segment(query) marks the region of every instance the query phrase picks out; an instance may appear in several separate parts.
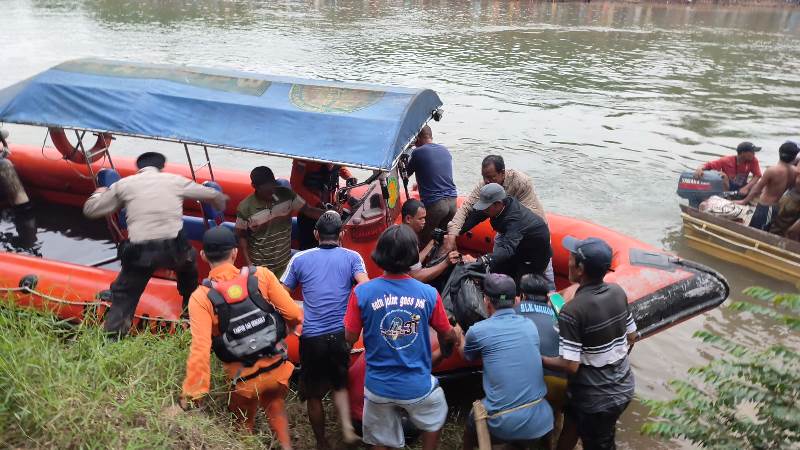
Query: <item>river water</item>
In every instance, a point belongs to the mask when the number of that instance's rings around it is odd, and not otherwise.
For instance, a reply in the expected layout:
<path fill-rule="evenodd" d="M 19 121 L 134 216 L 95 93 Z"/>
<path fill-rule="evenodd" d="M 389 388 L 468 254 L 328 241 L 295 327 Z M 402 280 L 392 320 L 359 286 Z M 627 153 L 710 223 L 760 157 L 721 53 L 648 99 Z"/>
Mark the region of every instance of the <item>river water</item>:
<path fill-rule="evenodd" d="M 525 1 L 281 1 L 267 2 L 225 1 L 2 0 L 0 86 L 5 86 L 70 58 L 89 56 L 231 68 L 284 75 L 433 88 L 445 102 L 445 118 L 434 126 L 435 140 L 449 146 L 455 155 L 457 184 L 464 193 L 478 180 L 480 159 L 491 152 L 505 155 L 507 166 L 527 172 L 534 180 L 542 202 L 551 211 L 589 219 L 721 270 L 731 282 L 735 294 L 753 283 L 788 292 L 792 287 L 688 250 L 681 237 L 678 200 L 674 194 L 678 173 L 718 155 L 729 154 L 738 142 L 748 139 L 763 147 L 761 163 L 773 164 L 781 141 L 800 137 L 800 8 L 784 8 L 605 3 L 541 3 Z M 633 356 L 639 396 L 664 398 L 666 379 L 683 377 L 687 369 L 715 356 L 691 338 L 692 331 L 705 327 L 737 339 L 752 341 L 770 339 L 772 324 L 720 309 L 692 320 L 638 344 Z M 624 415 L 619 438 L 622 448 L 670 448 L 677 444 L 649 440 L 638 433 L 647 409 L 635 402 Z M 246 170 L 262 161 L 252 156 L 214 155 L 215 164 Z M 12 142 L 41 145 L 44 131 L 12 126 Z M 116 151 L 132 154 L 159 145 L 119 139 Z M 271 159 L 268 164 L 287 175 L 287 161 Z M 178 149 L 166 148 L 172 159 L 178 159 Z"/>

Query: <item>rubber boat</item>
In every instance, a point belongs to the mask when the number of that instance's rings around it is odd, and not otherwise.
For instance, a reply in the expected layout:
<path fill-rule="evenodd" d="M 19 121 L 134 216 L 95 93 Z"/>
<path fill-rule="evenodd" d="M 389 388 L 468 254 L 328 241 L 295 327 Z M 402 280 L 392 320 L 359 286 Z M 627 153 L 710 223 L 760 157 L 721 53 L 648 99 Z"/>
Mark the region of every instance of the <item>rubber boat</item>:
<path fill-rule="evenodd" d="M 773 278 L 791 283 L 800 289 L 800 242 L 750 227 L 742 223 L 701 211 L 699 207 L 700 203 L 714 195 L 725 197 L 720 176 L 712 172 L 707 172 L 701 180 L 694 179 L 692 172 L 683 172 L 679 179 L 677 192 L 680 197 L 688 200 L 688 205 L 680 205 L 683 225 L 683 235 L 690 247 L 711 256 L 746 268 Z"/>
<path fill-rule="evenodd" d="M 70 61 L 0 91 L 0 122 L 42 126 L 57 135 L 52 147 L 11 146 L 10 157 L 29 195 L 38 202 L 80 207 L 95 187 L 135 173 L 134 160 L 111 156 L 109 149 L 115 134 L 168 141 L 185 148 L 188 164 L 169 163 L 165 169 L 204 183 L 212 182 L 232 198 L 225 211 L 214 211 L 206 205 L 187 203 L 184 229 L 196 247 L 207 226 L 232 226 L 236 205 L 251 192 L 247 170 L 212 169 L 210 156 L 218 152 L 242 152 L 333 163 L 370 170 L 372 175 L 360 185 L 341 187 L 337 198 L 344 200 L 351 196 L 359 199 L 345 227 L 343 245 L 362 254 L 371 278 L 381 274 L 369 256 L 381 231 L 398 221 L 403 200 L 418 195 L 409 189 L 399 155 L 408 151 L 416 134 L 428 121 L 442 119 L 441 101 L 434 91 L 297 79 L 187 67 L 93 60 Z M 620 284 L 626 292 L 642 339 L 722 304 L 730 292 L 726 280 L 714 270 L 677 257 L 602 226 L 560 215 L 548 214 L 555 249 L 553 261 L 558 287 L 568 300 L 577 288 L 567 280 L 568 252 L 559 245 L 564 235 L 603 237 L 614 249 L 613 270 L 606 279 Z M 18 304 L 55 311 L 59 316 L 76 321 L 101 318 L 108 304 L 107 289 L 116 275 L 112 259 L 83 265 L 0 251 L 0 289 L 11 293 Z M 180 300 L 170 273 L 159 273 L 148 285 L 136 311 L 135 329 L 172 330 L 181 325 Z M 457 239 L 460 250 L 476 255 L 491 251 L 494 235 L 487 221 Z M 77 139 L 94 132 L 97 141 L 91 146 L 62 140 L 62 129 L 73 129 Z M 436 368 L 442 374 L 471 368 L 455 355 Z M 108 217 L 109 239 L 124 239 L 124 219 Z M 297 361 L 297 338 L 287 338 L 291 359 Z M 204 153 L 204 164 L 195 167 L 190 150 Z M 201 277 L 207 273 L 207 267 L 200 267 Z"/>

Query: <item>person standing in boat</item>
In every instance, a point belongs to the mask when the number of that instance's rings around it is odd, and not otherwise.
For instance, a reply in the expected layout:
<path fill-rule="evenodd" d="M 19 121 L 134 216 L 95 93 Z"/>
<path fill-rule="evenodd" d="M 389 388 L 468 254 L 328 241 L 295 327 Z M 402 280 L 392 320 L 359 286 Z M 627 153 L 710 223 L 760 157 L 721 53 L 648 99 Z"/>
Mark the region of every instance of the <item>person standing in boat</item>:
<path fill-rule="evenodd" d="M 787 141 L 779 147 L 779 160 L 778 164 L 767 169 L 762 177 L 745 198 L 735 203 L 743 205 L 748 204 L 758 196 L 758 201 L 749 225 L 754 228 L 766 231 L 770 228 L 773 219 L 778 213 L 778 203 L 786 191 L 794 186 L 797 169 L 792 163 L 800 150 L 795 142 Z"/>
<path fill-rule="evenodd" d="M 532 179 L 524 173 L 513 169 L 506 169 L 503 157 L 499 155 L 489 155 L 484 158 L 481 165 L 482 180 L 477 184 L 470 194 L 464 201 L 447 227 L 447 235 L 445 239 L 445 250 L 456 250 L 456 238 L 461 234 L 468 216 L 474 211 L 474 205 L 479 201 L 481 189 L 487 184 L 495 183 L 503 187 L 508 196 L 515 198 L 521 205 L 531 211 L 547 223 L 547 220 L 544 209 L 536 193 Z M 551 281 L 551 288 L 555 289 L 552 262 L 549 262 L 544 275 Z"/>
<path fill-rule="evenodd" d="M 342 178 L 349 185 L 357 185 L 357 179 L 353 177 L 348 168 L 337 165 L 296 159 L 293 161 L 290 179 L 291 188 L 310 206 L 324 209 L 327 204 L 336 204 L 336 192 L 339 185 L 338 179 Z M 298 215 L 299 250 L 315 248 L 318 244 L 314 236 L 314 229 L 316 221 L 312 216 Z"/>
<path fill-rule="evenodd" d="M 788 190 L 784 196 L 779 201 L 779 208 L 777 216 L 774 218 L 769 230 L 771 233 L 794 240 L 800 240 L 800 170 L 797 170 L 794 187 Z"/>
<path fill-rule="evenodd" d="M 363 260 L 358 252 L 340 247 L 340 235 L 343 225 L 340 215 L 334 211 L 327 211 L 316 221 L 314 234 L 319 243 L 317 248 L 302 251 L 294 255 L 280 281 L 290 293 L 300 284 L 302 288 L 304 313 L 303 330 L 300 339 L 300 397 L 306 400 L 308 417 L 319 449 L 331 448 L 325 436 L 325 414 L 322 401 L 326 394 L 331 390 L 335 408 L 340 420 L 344 442 L 350 444 L 359 440 L 354 432 L 348 405 L 347 378 L 350 355 L 350 349 L 345 339 L 343 320 L 353 285 L 367 282 L 368 278 Z"/>
<path fill-rule="evenodd" d="M 201 258 L 210 264 L 209 278 L 191 294 L 189 305 L 190 328 L 192 337 L 180 402 L 181 409 L 187 410 L 203 402 L 209 393 L 211 384 L 211 372 L 210 355 L 212 351 L 222 361 L 226 377 L 232 384 L 228 407 L 246 430 L 253 432 L 259 406 L 266 412 L 269 425 L 284 450 L 292 449 L 285 406 L 285 401 L 294 365 L 286 359 L 286 350 L 283 338 L 286 334 L 286 326 L 290 329 L 303 322 L 303 311 L 283 288 L 273 273 L 262 267 L 249 267 L 241 270 L 234 265 L 238 253 L 237 240 L 233 232 L 224 227 L 213 227 L 204 234 Z"/>
<path fill-rule="evenodd" d="M 479 264 L 489 268 L 491 272 L 508 274 L 517 282 L 526 274 L 540 274 L 545 276 L 552 256 L 549 227 L 543 218 L 521 205 L 517 199 L 508 195 L 501 185 L 491 182 L 480 189 L 479 200 L 473 206 L 460 232 L 465 233 L 488 218 L 493 229 L 496 233 L 493 251 L 480 257 L 474 264 Z"/>
<path fill-rule="evenodd" d="M 424 248 L 430 241 L 434 229 L 438 228 L 445 229 L 456 213 L 457 207 L 457 192 L 453 177 L 452 157 L 449 150 L 443 145 L 433 143 L 431 128 L 426 124 L 418 134 L 415 143 L 415 147 L 406 165 L 407 173 L 410 176 L 416 173 L 416 179 L 419 187 L 420 199 L 424 203 L 427 216 L 425 224 L 418 234 L 420 247 Z"/>
<path fill-rule="evenodd" d="M 254 193 L 243 199 L 237 208 L 237 217 L 235 226 L 239 240 L 240 246 L 246 265 L 253 265 L 267 267 L 278 277 L 282 275 L 291 257 L 292 216 L 307 217 L 316 221 L 324 211 L 310 206 L 292 190 L 278 184 L 271 169 L 261 165 L 252 170 L 250 176 Z"/>
<path fill-rule="evenodd" d="M 542 356 L 543 368 L 566 373 L 568 377 L 567 398 L 564 426 L 559 441 L 559 449 L 574 448 L 579 437 L 585 449 L 614 449 L 616 422 L 634 396 L 635 382 L 628 358 L 637 336 L 637 329 L 629 308 L 626 294 L 619 285 L 602 281 L 611 267 L 613 251 L 605 241 L 592 237 L 582 240 L 567 235 L 562 244 L 570 253 L 568 269 L 570 282 L 580 283 L 573 299 L 565 304 L 558 316 L 560 340 L 558 357 Z"/>
<path fill-rule="evenodd" d="M 119 180 L 109 188 L 98 187 L 83 206 L 83 214 L 89 218 L 101 218 L 125 208 L 127 224 L 128 240 L 119 244 L 121 271 L 111 286 L 111 306 L 105 316 L 104 328 L 112 337 L 119 338 L 127 334 L 141 295 L 154 272 L 161 268 L 174 270 L 177 275 L 177 289 L 183 297 L 185 307 L 191 294 L 198 285 L 198 275 L 195 252 L 183 232 L 183 204 L 186 199 L 211 202 L 215 208 L 223 210 L 228 196 L 212 188 L 205 187 L 179 175 L 162 172 L 166 159 L 164 155 L 154 152 L 146 152 L 136 159 L 137 173 Z"/>
<path fill-rule="evenodd" d="M 708 162 L 697 168 L 693 176 L 697 179 L 702 179 L 704 171 L 711 170 L 720 172 L 723 176 L 723 183 L 725 191 L 734 191 L 746 196 L 760 179 L 762 175 L 759 162 L 754 154 L 762 149 L 749 142 L 741 142 L 736 149 L 737 154 L 723 157 L 713 161 Z M 748 178 L 752 175 L 751 179 Z"/>

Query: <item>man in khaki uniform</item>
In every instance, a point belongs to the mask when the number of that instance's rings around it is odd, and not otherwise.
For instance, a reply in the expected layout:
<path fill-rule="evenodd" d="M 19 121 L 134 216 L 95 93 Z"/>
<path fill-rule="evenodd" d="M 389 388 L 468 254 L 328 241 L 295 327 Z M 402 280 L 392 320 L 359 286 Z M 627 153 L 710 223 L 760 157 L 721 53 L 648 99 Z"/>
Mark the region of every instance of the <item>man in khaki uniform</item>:
<path fill-rule="evenodd" d="M 128 240 L 120 243 L 118 251 L 122 268 L 117 278 L 111 285 L 112 304 L 105 317 L 104 328 L 112 337 L 123 337 L 129 331 L 134 313 L 140 298 L 149 280 L 158 268 L 173 269 L 177 275 L 177 287 L 184 300 L 184 307 L 188 302 L 189 297 L 198 285 L 198 277 L 195 252 L 183 232 L 183 204 L 186 199 L 211 202 L 215 208 L 223 210 L 228 197 L 213 188 L 205 187 L 179 175 L 162 172 L 166 161 L 164 155 L 154 152 L 148 152 L 139 156 L 136 161 L 138 172 L 114 183 L 110 188 L 100 187 L 89 198 L 82 209 L 87 218 L 102 218 L 125 207 L 128 233 Z"/>

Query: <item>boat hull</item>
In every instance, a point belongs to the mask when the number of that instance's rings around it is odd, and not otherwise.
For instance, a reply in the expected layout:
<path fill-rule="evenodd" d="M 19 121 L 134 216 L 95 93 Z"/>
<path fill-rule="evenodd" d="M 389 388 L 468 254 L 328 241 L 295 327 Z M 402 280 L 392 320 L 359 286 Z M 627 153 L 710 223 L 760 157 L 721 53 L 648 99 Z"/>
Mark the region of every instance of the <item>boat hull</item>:
<path fill-rule="evenodd" d="M 738 223 L 706 213 L 685 205 L 681 205 L 683 225 L 683 233 L 690 247 L 711 256 L 746 268 L 776 279 L 789 282 L 800 288 L 800 243 Z"/>
<path fill-rule="evenodd" d="M 569 254 L 561 245 L 562 238 L 568 234 L 582 239 L 590 236 L 604 238 L 614 250 L 613 271 L 606 277 L 606 281 L 618 283 L 624 289 L 642 337 L 646 337 L 719 305 L 728 297 L 728 286 L 724 278 L 713 270 L 664 253 L 653 247 L 604 227 L 574 218 L 548 213 L 554 248 L 553 263 L 557 278 L 557 284 L 567 299 L 571 298 L 577 288 L 566 279 Z M 27 274 L 38 275 L 38 292 L 48 292 L 52 297 L 91 302 L 103 291 L 107 290 L 117 272 L 0 252 L 1 287 L 17 289 Z M 31 196 L 49 202 L 81 206 L 94 187 L 86 166 L 55 159 L 56 150 L 20 146 L 13 148 L 12 158 L 21 178 Z M 180 299 L 171 279 L 153 279 L 137 309 L 137 315 L 149 320 L 137 319 L 134 325 L 140 328 L 155 326 L 160 329 L 173 329 L 180 316 Z M 381 271 L 369 258 L 378 236 L 387 224 L 382 216 L 363 220 L 348 226 L 342 244 L 357 251 L 364 257 L 370 277 L 380 276 Z M 237 204 L 252 191 L 247 174 L 242 172 L 216 169 L 215 180 L 231 198 L 225 214 L 232 219 Z M 482 254 L 492 249 L 494 233 L 487 221 L 458 239 L 459 248 L 469 253 Z M 31 292 L 18 292 L 18 302 L 35 307 L 53 310 L 62 317 L 80 320 L 86 316 L 86 309 L 76 305 L 53 305 Z M 437 368 L 437 374 L 474 367 L 454 355 Z M 126 176 L 136 172 L 131 159 L 115 158 L 114 163 L 121 175 Z M 187 232 L 197 248 L 203 228 L 200 221 L 191 233 Z M 293 336 L 287 340 L 292 361 L 297 361 L 297 339 Z M 189 176 L 186 167 L 168 165 L 165 170 Z M 198 204 L 187 201 L 187 214 L 199 215 Z M 394 221 L 399 221 L 399 200 L 390 214 Z M 185 223 L 189 224 L 201 220 L 189 217 Z M 201 276 L 207 274 L 207 267 L 200 266 Z M 102 166 L 96 163 L 95 171 Z"/>

